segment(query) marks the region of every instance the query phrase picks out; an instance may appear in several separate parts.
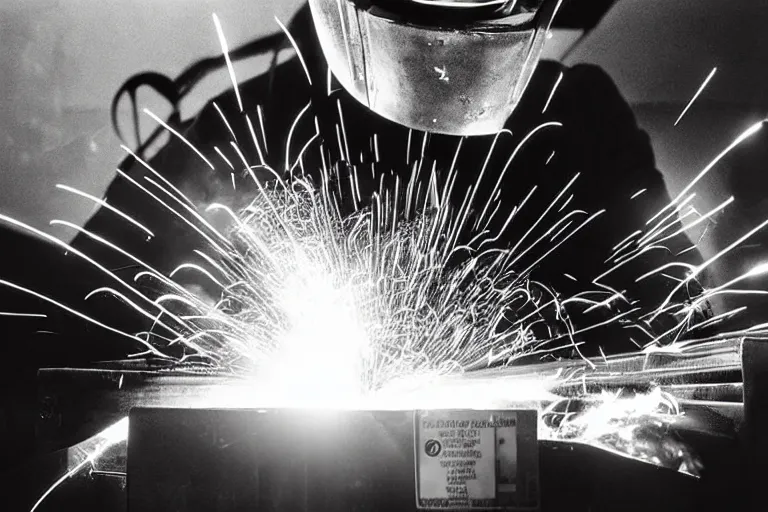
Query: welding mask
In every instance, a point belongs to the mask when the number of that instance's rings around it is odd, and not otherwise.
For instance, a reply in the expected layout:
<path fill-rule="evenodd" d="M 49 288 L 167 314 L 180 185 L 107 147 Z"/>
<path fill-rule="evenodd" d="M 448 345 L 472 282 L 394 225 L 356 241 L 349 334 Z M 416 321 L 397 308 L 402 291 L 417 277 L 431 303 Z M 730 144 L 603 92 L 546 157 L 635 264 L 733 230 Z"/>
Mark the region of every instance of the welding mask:
<path fill-rule="evenodd" d="M 308 0 L 322 49 L 330 69 L 341 84 L 353 97 L 384 118 L 413 129 L 453 135 L 477 135 L 497 133 L 503 127 L 519 101 L 536 67 L 547 33 L 561 0 Z"/>

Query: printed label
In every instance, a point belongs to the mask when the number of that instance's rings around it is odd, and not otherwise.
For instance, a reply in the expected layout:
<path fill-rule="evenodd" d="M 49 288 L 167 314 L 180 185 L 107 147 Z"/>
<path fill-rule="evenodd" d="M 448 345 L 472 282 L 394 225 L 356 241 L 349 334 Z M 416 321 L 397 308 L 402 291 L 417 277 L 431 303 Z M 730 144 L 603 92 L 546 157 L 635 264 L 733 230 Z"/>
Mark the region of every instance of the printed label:
<path fill-rule="evenodd" d="M 518 478 L 518 413 L 514 411 L 434 411 L 418 413 L 416 417 L 417 481 L 417 507 L 424 509 L 477 509 L 502 508 L 502 505 L 511 505 L 516 495 Z"/>

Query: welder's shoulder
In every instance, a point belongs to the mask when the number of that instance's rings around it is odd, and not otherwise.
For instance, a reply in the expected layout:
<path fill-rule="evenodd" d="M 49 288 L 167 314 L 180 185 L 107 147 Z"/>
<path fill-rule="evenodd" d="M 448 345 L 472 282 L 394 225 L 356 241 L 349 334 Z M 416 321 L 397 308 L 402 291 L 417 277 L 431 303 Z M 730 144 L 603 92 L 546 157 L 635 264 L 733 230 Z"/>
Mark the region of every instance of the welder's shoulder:
<path fill-rule="evenodd" d="M 196 118 L 191 128 L 193 138 L 202 143 L 215 140 L 228 142 L 231 138 L 230 129 L 239 140 L 251 138 L 248 118 L 253 126 L 258 126 L 261 122 L 267 132 L 281 134 L 289 129 L 290 123 L 309 101 L 310 95 L 308 83 L 297 59 L 293 58 L 237 85 L 240 100 L 238 104 L 236 89 L 230 89 L 208 102 Z"/>
<path fill-rule="evenodd" d="M 216 167 L 231 164 L 238 166 L 244 157 L 249 163 L 257 160 L 257 151 L 253 143 L 253 132 L 260 130 L 260 124 L 269 132 L 285 129 L 282 117 L 276 113 L 297 110 L 290 105 L 299 103 L 298 95 L 293 93 L 297 75 L 290 62 L 280 65 L 221 93 L 207 102 L 185 125 L 181 132 L 182 138 L 173 135 L 152 161 L 162 174 L 180 174 L 179 180 L 188 179 L 192 176 L 205 174 L 212 163 Z"/>
<path fill-rule="evenodd" d="M 605 70 L 598 66 L 590 64 L 580 64 L 570 67 L 564 67 L 562 84 L 557 92 L 559 103 L 568 106 L 570 111 L 579 115 L 582 119 L 593 123 L 598 130 L 605 131 L 615 131 L 619 133 L 638 130 L 638 126 L 631 107 L 620 91 L 615 82 Z"/>
<path fill-rule="evenodd" d="M 637 131 L 638 127 L 632 108 L 608 73 L 601 67 L 591 64 L 577 64 L 569 67 L 559 62 L 542 60 L 537 69 L 528 88 L 538 91 L 540 103 L 546 102 L 551 103 L 546 111 L 564 123 L 574 122 L 580 127 L 589 124 L 599 132 L 618 131 L 618 135 L 624 135 L 628 132 Z"/>
<path fill-rule="evenodd" d="M 618 106 L 622 107 L 621 110 L 631 112 L 629 105 L 622 95 L 614 80 L 604 69 L 597 65 L 582 63 L 571 66 L 562 66 L 564 77 L 563 85 L 570 94 L 579 95 L 586 98 L 601 98 L 602 102 L 609 102 Z"/>
<path fill-rule="evenodd" d="M 563 68 L 567 74 L 572 84 L 581 82 L 585 85 L 591 84 L 608 88 L 612 88 L 618 95 L 618 89 L 615 83 L 609 74 L 601 67 L 595 64 L 585 63 L 580 63 L 569 66 L 563 65 Z"/>
<path fill-rule="evenodd" d="M 562 83 L 556 93 L 557 110 L 564 124 L 578 135 L 573 142 L 592 154 L 589 160 L 597 172 L 603 171 L 613 176 L 621 174 L 627 177 L 634 175 L 633 180 L 623 180 L 641 188 L 660 187 L 659 192 L 666 194 L 661 175 L 656 169 L 656 162 L 650 138 L 639 126 L 632 108 L 608 73 L 597 65 L 579 64 L 563 69 Z"/>

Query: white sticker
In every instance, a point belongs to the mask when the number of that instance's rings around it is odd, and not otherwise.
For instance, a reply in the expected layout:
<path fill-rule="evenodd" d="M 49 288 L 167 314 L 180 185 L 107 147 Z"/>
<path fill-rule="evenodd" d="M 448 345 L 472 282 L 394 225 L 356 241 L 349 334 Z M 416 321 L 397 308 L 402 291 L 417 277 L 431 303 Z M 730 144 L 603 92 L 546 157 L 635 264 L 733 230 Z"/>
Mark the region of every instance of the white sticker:
<path fill-rule="evenodd" d="M 418 414 L 416 421 L 418 507 L 427 509 L 492 508 L 498 507 L 500 493 L 505 494 L 515 493 L 517 485 L 517 413 L 513 411 L 496 412 L 480 411 L 435 411 Z"/>

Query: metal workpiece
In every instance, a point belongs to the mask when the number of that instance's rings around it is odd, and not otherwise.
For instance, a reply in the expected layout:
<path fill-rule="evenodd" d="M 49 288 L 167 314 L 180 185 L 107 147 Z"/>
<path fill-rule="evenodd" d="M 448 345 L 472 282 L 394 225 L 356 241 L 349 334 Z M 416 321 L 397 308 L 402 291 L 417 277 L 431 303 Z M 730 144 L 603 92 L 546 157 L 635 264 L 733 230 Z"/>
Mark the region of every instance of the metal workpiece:
<path fill-rule="evenodd" d="M 370 413 L 394 418 L 413 410 L 431 411 L 470 410 L 527 410 L 538 417 L 541 464 L 542 510 L 557 510 L 552 496 L 581 496 L 580 490 L 595 484 L 587 479 L 578 486 L 561 488 L 563 469 L 587 465 L 605 469 L 600 481 L 610 480 L 618 464 L 626 477 L 616 477 L 616 484 L 639 478 L 657 485 L 690 486 L 687 491 L 678 493 L 679 504 L 688 503 L 707 484 L 690 478 L 720 460 L 707 451 L 712 443 L 725 446 L 735 442 L 737 429 L 743 420 L 740 371 L 742 340 L 737 338 L 704 341 L 670 350 L 609 357 L 598 361 L 576 360 L 488 369 L 424 380 L 414 378 L 383 390 L 369 406 Z M 62 471 L 78 472 L 57 495 L 79 486 L 101 484 L 124 506 L 126 469 L 130 458 L 127 449 L 128 417 L 145 408 L 166 410 L 143 431 L 163 442 L 177 438 L 181 425 L 205 427 L 206 421 L 178 421 L 214 414 L 249 417 L 270 407 L 260 407 L 268 393 L 250 380 L 198 367 L 136 360 L 103 364 L 100 368 L 80 369 L 63 368 L 42 370 L 39 375 L 41 409 L 39 430 L 40 444 L 51 449 L 70 447 L 59 464 Z M 143 465 L 134 457 L 134 469 L 155 468 L 158 451 L 136 442 L 133 452 L 156 458 Z M 411 482 L 397 499 L 408 499 L 408 508 L 413 506 Z M 236 480 L 227 480 L 230 492 L 238 489 Z M 610 498 L 621 502 L 629 488 Z M 352 417 L 360 411 L 341 412 L 339 417 Z M 193 448 L 179 447 L 178 454 L 186 454 Z M 130 420 L 130 430 L 142 427 Z M 585 505 L 596 496 L 584 497 Z M 169 490 L 184 489 L 170 484 Z"/>
<path fill-rule="evenodd" d="M 514 11 L 505 17 L 456 25 L 448 22 L 426 24 L 404 19 L 375 5 L 362 6 L 362 2 L 323 0 L 310 0 L 320 42 L 332 72 L 345 89 L 358 101 L 383 117 L 412 129 L 459 136 L 491 134 L 501 130 L 518 103 L 534 71 L 558 3 L 548 2 L 536 13 Z"/>
<path fill-rule="evenodd" d="M 424 380 L 417 378 L 394 384 L 379 394 L 371 408 L 500 408 L 509 407 L 542 409 L 561 399 L 577 399 L 585 395 L 626 389 L 643 392 L 655 386 L 680 401 L 684 410 L 704 409 L 714 411 L 738 424 L 742 420 L 741 339 L 726 339 L 706 342 L 673 352 L 635 353 L 588 362 L 578 360 L 488 369 Z M 107 364 L 90 369 L 54 368 L 41 370 L 38 377 L 39 405 L 37 432 L 39 445 L 44 452 L 65 448 L 99 433 L 103 429 L 124 417 L 135 407 L 228 408 L 256 408 L 265 406 L 268 392 L 249 379 L 194 367 L 157 365 L 147 362 L 132 361 Z"/>

